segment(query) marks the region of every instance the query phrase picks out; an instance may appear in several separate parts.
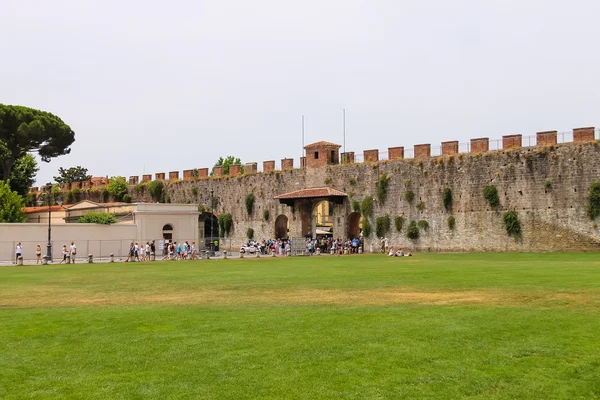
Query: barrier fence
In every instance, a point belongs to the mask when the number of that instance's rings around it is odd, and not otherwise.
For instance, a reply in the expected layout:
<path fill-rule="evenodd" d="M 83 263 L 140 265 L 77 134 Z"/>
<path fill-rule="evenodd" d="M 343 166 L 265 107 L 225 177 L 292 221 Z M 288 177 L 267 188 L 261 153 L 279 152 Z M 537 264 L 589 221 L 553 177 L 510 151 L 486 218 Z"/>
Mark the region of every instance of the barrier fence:
<path fill-rule="evenodd" d="M 145 246 L 146 242 L 155 241 L 157 259 L 162 259 L 164 244 L 164 239 L 133 240 L 131 239 L 116 239 L 114 240 L 74 240 L 77 249 L 76 262 L 87 262 L 88 255 L 92 253 L 94 260 L 109 260 L 111 254 L 113 254 L 116 261 L 127 259 L 131 242 L 138 243 Z M 47 242 L 22 241 L 17 240 L 13 241 L 6 241 L 0 242 L 0 262 L 5 263 L 16 263 L 16 247 L 19 242 L 22 246 L 22 255 L 24 262 L 30 263 L 37 261 L 36 250 L 38 243 L 41 248 L 41 257 L 47 255 Z M 62 252 L 63 245 L 66 245 L 67 251 L 70 247 L 70 242 L 66 242 L 52 241 L 52 257 L 54 263 L 59 263 L 63 259 Z M 220 238 L 220 252 L 226 250 L 229 252 L 239 252 L 239 246 L 234 246 L 231 239 Z M 195 245 L 199 251 L 207 249 L 201 241 Z M 172 240 L 178 243 L 182 243 L 187 240 L 191 246 L 192 241 L 188 239 L 177 239 Z"/>

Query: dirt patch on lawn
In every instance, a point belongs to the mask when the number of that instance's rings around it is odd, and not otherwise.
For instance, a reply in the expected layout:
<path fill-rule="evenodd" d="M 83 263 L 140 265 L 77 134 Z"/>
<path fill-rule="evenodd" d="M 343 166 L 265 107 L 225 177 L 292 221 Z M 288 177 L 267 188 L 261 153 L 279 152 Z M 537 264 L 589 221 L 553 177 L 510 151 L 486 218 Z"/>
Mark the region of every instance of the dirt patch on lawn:
<path fill-rule="evenodd" d="M 50 287 L 36 287 L 37 289 L 26 293 L 3 293 L 0 297 L 0 308 L 22 308 L 115 305 L 247 305 L 255 304 L 260 305 L 347 305 L 351 306 L 370 305 L 416 304 L 429 305 L 481 305 L 514 306 L 569 307 L 586 305 L 600 307 L 600 293 L 593 292 L 563 293 L 548 292 L 538 293 L 520 293 L 486 290 L 458 291 L 439 291 L 433 292 L 417 291 L 406 288 L 389 288 L 377 290 L 338 290 L 297 288 L 273 290 L 212 288 L 195 291 L 161 293 L 137 292 L 127 292 L 93 293 L 80 290 L 74 291 L 60 290 Z"/>

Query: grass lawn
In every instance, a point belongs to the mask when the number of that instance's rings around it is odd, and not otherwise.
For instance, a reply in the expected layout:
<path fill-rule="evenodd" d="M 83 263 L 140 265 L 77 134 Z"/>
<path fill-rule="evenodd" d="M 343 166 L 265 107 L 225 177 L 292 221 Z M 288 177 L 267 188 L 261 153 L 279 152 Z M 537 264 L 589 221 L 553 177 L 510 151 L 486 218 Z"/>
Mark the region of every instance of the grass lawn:
<path fill-rule="evenodd" d="M 442 399 L 600 399 L 600 254 L 577 254 L 423 254 L 403 259 L 378 256 L 271 258 L 210 261 L 64 265 L 0 268 L 0 399 L 412 399 L 419 398 Z"/>

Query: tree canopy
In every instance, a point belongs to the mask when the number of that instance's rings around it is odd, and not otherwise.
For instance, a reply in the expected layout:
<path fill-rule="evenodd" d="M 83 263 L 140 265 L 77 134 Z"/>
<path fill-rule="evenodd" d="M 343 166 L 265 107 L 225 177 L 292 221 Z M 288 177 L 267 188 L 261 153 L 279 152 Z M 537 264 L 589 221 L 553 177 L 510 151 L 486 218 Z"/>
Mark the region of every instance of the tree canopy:
<path fill-rule="evenodd" d="M 229 175 L 229 170 L 231 165 L 240 165 L 240 172 L 242 173 L 244 172 L 244 168 L 241 164 L 241 162 L 240 158 L 236 158 L 232 156 L 227 156 L 226 158 L 220 157 L 214 166 L 216 167 L 219 166 L 223 166 L 223 174 L 225 175 Z M 212 176 L 213 172 L 211 172 Z"/>
<path fill-rule="evenodd" d="M 39 170 L 37 162 L 34 156 L 29 153 L 25 153 L 15 161 L 13 168 L 9 177 L 5 177 L 1 168 L 0 171 L 0 180 L 9 180 L 11 189 L 22 196 L 26 196 L 35 182 L 36 175 Z"/>
<path fill-rule="evenodd" d="M 58 171 L 59 175 L 54 177 L 55 181 L 60 184 L 70 184 L 74 182 L 86 182 L 91 180 L 92 176 L 87 174 L 88 169 L 80 166 L 72 167 L 66 169 L 60 167 Z"/>
<path fill-rule="evenodd" d="M 5 181 L 0 181 L 0 222 L 25 222 L 26 218 L 23 212 L 24 204 L 23 198 L 16 192 L 11 190 L 9 182 Z"/>
<path fill-rule="evenodd" d="M 126 194 L 128 194 L 127 185 L 126 179 L 121 176 L 115 176 L 110 178 L 107 187 L 108 193 L 113 196 L 115 201 L 123 201 Z"/>
<path fill-rule="evenodd" d="M 9 177 L 17 160 L 28 152 L 37 152 L 44 162 L 49 162 L 52 158 L 70 153 L 70 146 L 75 140 L 73 130 L 58 117 L 50 113 L 22 106 L 0 104 L 0 162 L 4 177 Z"/>

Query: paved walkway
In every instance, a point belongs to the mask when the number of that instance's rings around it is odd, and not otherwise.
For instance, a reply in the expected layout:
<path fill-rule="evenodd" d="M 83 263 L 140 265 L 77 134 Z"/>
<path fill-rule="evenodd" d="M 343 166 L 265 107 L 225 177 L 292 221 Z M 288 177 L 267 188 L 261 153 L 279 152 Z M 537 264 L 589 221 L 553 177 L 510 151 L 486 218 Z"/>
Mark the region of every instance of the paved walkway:
<path fill-rule="evenodd" d="M 36 263 L 36 259 L 32 260 L 24 260 L 23 266 L 44 266 L 40 263 Z M 88 257 L 78 257 L 76 260 L 76 264 L 88 264 Z M 261 255 L 258 257 L 255 255 L 251 255 L 245 254 L 243 258 L 271 258 L 271 255 Z M 0 261 L 0 267 L 5 266 L 18 266 L 13 262 L 3 260 L 5 261 Z M 94 258 L 94 263 L 107 263 L 111 260 L 108 258 Z M 233 253 L 235 254 L 228 253 L 226 257 L 233 259 L 240 259 L 240 253 Z M 127 257 L 115 257 L 114 260 L 115 263 L 124 263 L 126 258 Z M 222 253 L 217 253 L 217 255 L 209 257 L 211 259 L 223 259 L 224 257 Z M 54 259 L 54 262 L 48 264 L 50 265 L 59 265 L 61 259 Z M 170 260 L 162 260 L 162 255 L 161 258 L 157 258 L 156 262 L 166 262 Z M 276 256 L 279 257 L 284 257 L 282 256 Z"/>

